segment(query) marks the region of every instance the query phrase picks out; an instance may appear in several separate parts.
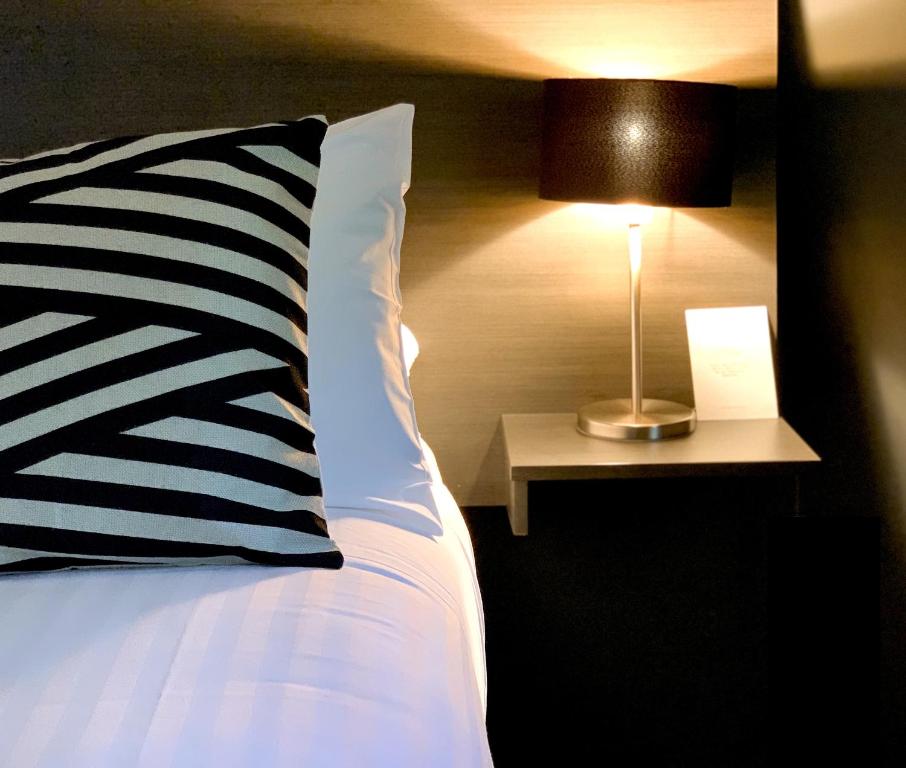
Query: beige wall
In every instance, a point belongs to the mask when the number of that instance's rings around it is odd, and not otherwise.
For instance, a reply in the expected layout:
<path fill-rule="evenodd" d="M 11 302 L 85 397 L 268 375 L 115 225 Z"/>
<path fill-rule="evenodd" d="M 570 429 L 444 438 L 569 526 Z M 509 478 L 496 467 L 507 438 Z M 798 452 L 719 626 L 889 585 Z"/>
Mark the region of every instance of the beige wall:
<path fill-rule="evenodd" d="M 62 3 L 51 0 L 6 0 L 0 49 L 0 157 L 111 135 L 219 124 L 238 124 L 321 111 L 335 119 L 404 99 L 417 104 L 414 163 L 402 276 L 406 320 L 418 335 L 423 351 L 413 375 L 420 427 L 435 449 L 447 480 L 461 504 L 502 503 L 503 473 L 496 427 L 501 412 L 569 411 L 596 397 L 623 396 L 628 388 L 627 282 L 623 231 L 579 208 L 536 199 L 540 79 L 552 76 L 645 76 L 735 83 L 745 87 L 735 204 L 733 208 L 659 214 L 645 233 L 645 346 L 648 395 L 692 401 L 681 310 L 695 305 L 775 304 L 773 84 L 776 76 L 776 12 L 773 0 L 671 0 L 627 2 L 533 0 L 261 1 L 209 0 Z"/>
<path fill-rule="evenodd" d="M 571 411 L 594 399 L 629 395 L 628 275 L 625 229 L 589 206 L 573 206 L 537 200 L 536 183 L 540 78 L 567 75 L 653 76 L 730 82 L 742 85 L 740 155 L 733 208 L 659 213 L 645 231 L 644 313 L 646 394 L 692 402 L 683 314 L 686 307 L 755 304 L 775 309 L 774 84 L 776 73 L 776 16 L 773 2 L 730 2 L 702 3 L 480 3 L 475 0 L 470 33 L 497 41 L 495 47 L 470 47 L 465 38 L 451 48 L 459 66 L 517 71 L 534 79 L 469 101 L 452 100 L 453 111 L 422 109 L 417 118 L 415 175 L 404 254 L 403 283 L 407 319 L 422 343 L 422 355 L 413 374 L 420 428 L 436 450 L 442 470 L 460 504 L 502 504 L 505 490 L 498 419 L 505 412 Z M 441 161 L 426 156 L 439 146 L 451 154 Z M 501 7 L 516 11 L 508 25 Z"/>

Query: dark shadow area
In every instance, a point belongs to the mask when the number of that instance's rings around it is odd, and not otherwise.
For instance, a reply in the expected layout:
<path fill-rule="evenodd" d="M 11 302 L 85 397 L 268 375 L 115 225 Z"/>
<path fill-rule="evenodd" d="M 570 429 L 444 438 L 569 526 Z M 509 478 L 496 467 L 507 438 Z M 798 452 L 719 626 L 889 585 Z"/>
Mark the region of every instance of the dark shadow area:
<path fill-rule="evenodd" d="M 536 764 L 538 754 L 554 755 L 550 765 L 762 766 L 783 764 L 771 759 L 770 713 L 785 691 L 769 685 L 767 534 L 771 517 L 792 512 L 793 481 L 781 477 L 668 480 L 626 480 L 601 483 L 534 483 L 530 485 L 531 533 L 525 538 L 512 537 L 504 509 L 468 509 L 466 517 L 473 535 L 486 615 L 489 684 L 488 721 L 493 757 L 498 768 Z"/>
<path fill-rule="evenodd" d="M 877 654 L 878 620 L 877 603 L 879 522 L 877 518 L 828 516 L 776 520 L 769 530 L 769 615 L 771 705 L 769 719 L 771 765 L 880 766 L 877 733 Z"/>
<path fill-rule="evenodd" d="M 901 297 L 906 280 L 906 196 L 902 193 L 906 171 L 906 87 L 878 84 L 877 71 L 847 73 L 845 87 L 816 87 L 808 67 L 808 37 L 819 30 L 806 28 L 800 2 L 785 0 L 780 5 L 779 139 L 778 144 L 778 310 L 782 410 L 823 459 L 822 467 L 802 488 L 802 509 L 808 515 L 848 518 L 855 538 L 861 522 L 855 516 L 881 516 L 881 727 L 886 765 L 900 765 L 906 759 L 903 724 L 906 719 L 906 671 L 902 639 L 906 634 L 903 599 L 906 504 L 904 424 L 906 375 L 906 306 Z M 842 681 L 863 681 L 852 689 L 822 686 L 810 718 L 827 730 L 822 713 L 837 723 L 842 749 L 875 742 L 878 707 L 877 625 L 844 601 L 822 616 Z M 843 610 L 855 611 L 845 633 L 834 635 L 835 617 Z M 829 653 L 812 656 L 813 675 Z M 830 563 L 823 561 L 828 578 L 834 574 Z M 828 590 L 838 583 L 830 577 Z"/>
<path fill-rule="evenodd" d="M 597 484 L 536 483 L 530 486 L 532 529 L 528 538 L 512 537 L 504 509 L 474 508 L 465 511 L 475 546 L 485 608 L 488 658 L 488 726 L 496 768 L 532 764 L 538 754 L 556 754 L 556 765 L 747 766 L 877 765 L 876 710 L 869 704 L 878 683 L 861 662 L 873 649 L 878 630 L 876 609 L 878 520 L 869 518 L 790 518 L 794 490 L 789 479 L 758 479 L 620 481 Z"/>

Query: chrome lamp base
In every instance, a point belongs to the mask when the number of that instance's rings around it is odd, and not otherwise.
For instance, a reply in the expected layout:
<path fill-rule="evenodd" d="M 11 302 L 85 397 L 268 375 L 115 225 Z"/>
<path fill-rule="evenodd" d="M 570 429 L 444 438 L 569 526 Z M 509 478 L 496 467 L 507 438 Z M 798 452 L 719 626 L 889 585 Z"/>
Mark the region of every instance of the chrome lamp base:
<path fill-rule="evenodd" d="M 679 403 L 655 399 L 642 399 L 640 413 L 634 415 L 631 398 L 595 402 L 581 408 L 577 415 L 577 428 L 580 433 L 591 437 L 620 440 L 650 441 L 687 435 L 695 431 L 696 417 L 694 409 Z"/>

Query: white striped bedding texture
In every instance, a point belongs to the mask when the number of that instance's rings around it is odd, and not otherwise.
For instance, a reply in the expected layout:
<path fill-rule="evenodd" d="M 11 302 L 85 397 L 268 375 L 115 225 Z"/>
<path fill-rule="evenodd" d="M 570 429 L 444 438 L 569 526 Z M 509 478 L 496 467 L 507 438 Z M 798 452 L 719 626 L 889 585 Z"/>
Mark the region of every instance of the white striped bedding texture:
<path fill-rule="evenodd" d="M 482 617 L 471 546 L 462 518 L 445 487 L 434 484 L 444 532 L 431 538 L 396 527 L 386 512 L 328 509 L 331 531 L 347 559 L 341 571 L 250 567 L 105 570 L 11 576 L 0 581 L 0 739 L 4 768 L 211 768 L 378 768 L 489 768 L 492 764 L 484 726 L 485 690 Z"/>

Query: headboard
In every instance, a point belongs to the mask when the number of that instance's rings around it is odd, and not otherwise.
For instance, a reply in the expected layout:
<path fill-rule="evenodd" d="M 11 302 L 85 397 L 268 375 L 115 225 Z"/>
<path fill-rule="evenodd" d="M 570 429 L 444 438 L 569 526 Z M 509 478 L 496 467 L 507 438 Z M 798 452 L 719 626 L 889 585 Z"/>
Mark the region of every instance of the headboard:
<path fill-rule="evenodd" d="M 596 220 L 587 208 L 543 201 L 536 197 L 541 79 L 560 76 L 639 76 L 735 83 L 743 87 L 734 207 L 661 213 L 646 231 L 646 395 L 692 402 L 682 311 L 685 307 L 748 304 L 775 306 L 774 86 L 776 77 L 776 8 L 773 0 L 648 0 L 639 3 L 541 0 L 247 0 L 101 0 L 63 3 L 47 0 L 8 0 L 0 26 L 0 158 L 112 135 L 220 125 L 240 125 L 322 111 L 333 121 L 401 100 L 416 104 L 413 177 L 401 271 L 405 321 L 414 329 L 423 350 L 412 374 L 420 429 L 435 450 L 446 481 L 462 505 L 502 504 L 504 491 L 498 420 L 503 412 L 567 411 L 598 397 L 623 396 L 629 381 L 624 231 Z"/>

